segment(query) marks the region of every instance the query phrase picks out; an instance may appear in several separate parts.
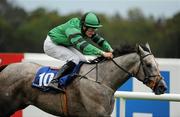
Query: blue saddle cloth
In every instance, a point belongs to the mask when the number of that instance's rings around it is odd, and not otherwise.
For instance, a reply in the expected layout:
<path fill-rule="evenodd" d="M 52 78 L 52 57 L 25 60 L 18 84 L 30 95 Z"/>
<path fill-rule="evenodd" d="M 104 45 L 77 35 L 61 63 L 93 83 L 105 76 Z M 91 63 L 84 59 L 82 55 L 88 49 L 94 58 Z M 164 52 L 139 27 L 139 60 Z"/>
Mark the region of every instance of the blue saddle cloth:
<path fill-rule="evenodd" d="M 32 83 L 32 87 L 34 87 L 38 88 L 43 91 L 49 91 L 52 89 L 48 87 L 48 85 L 51 81 L 56 75 L 59 70 L 58 69 L 54 69 L 48 66 L 43 66 L 45 67 L 42 67 L 38 70 Z M 84 62 L 80 62 L 74 69 L 71 73 L 60 78 L 58 83 L 59 83 L 60 86 L 65 87 L 73 80 L 73 75 L 74 77 L 77 73 L 78 74 L 79 71 L 81 66 Z"/>

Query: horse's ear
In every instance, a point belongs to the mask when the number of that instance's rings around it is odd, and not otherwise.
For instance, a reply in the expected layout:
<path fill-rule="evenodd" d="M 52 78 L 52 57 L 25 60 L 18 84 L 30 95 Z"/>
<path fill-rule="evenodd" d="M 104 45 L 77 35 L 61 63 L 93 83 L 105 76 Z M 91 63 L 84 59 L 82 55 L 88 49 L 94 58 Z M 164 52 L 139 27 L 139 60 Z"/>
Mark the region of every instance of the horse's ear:
<path fill-rule="evenodd" d="M 138 53 L 139 53 L 139 46 L 141 45 L 137 44 L 136 44 L 135 48 Z"/>
<path fill-rule="evenodd" d="M 150 53 L 152 53 L 150 48 L 149 43 L 146 43 L 145 45 L 148 49 Z"/>
<path fill-rule="evenodd" d="M 144 51 L 142 47 L 140 46 L 142 45 L 138 45 L 138 53 L 140 54 Z"/>
<path fill-rule="evenodd" d="M 144 52 L 143 46 L 142 48 L 140 44 L 138 47 L 138 51 L 139 55 L 144 56 L 148 53 L 145 51 Z"/>

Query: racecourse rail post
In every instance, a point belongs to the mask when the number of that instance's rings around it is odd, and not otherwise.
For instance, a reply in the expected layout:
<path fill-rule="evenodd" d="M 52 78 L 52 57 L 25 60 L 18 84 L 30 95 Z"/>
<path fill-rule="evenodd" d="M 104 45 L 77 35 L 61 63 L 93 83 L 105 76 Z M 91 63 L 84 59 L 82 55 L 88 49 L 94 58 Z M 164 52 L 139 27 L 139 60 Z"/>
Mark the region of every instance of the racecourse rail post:
<path fill-rule="evenodd" d="M 115 98 L 120 98 L 120 117 L 126 117 L 125 112 L 126 114 L 126 99 L 130 99 L 145 100 L 154 100 L 167 101 L 171 101 L 180 102 L 180 94 L 168 94 L 156 95 L 153 93 L 137 92 L 120 91 L 119 91 L 116 91 L 115 94 Z"/>

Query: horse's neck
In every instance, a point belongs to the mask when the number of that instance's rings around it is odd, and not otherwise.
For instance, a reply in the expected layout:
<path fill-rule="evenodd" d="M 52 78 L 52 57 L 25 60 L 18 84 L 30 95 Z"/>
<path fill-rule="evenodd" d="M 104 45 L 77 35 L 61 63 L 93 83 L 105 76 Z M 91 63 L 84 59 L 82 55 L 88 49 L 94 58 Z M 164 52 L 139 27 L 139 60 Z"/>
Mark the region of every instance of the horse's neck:
<path fill-rule="evenodd" d="M 115 91 L 125 82 L 128 80 L 128 74 L 120 69 L 117 65 L 115 65 L 111 60 L 100 63 L 99 63 L 97 67 L 98 67 L 98 71 L 95 64 L 93 65 L 83 65 L 80 71 L 80 75 L 84 76 L 85 75 L 88 79 L 99 82 L 104 85 L 114 90 Z M 114 61 L 119 65 L 129 72 L 132 73 L 133 73 L 133 70 L 138 66 L 139 60 L 139 55 L 136 53 L 132 53 L 130 54 L 129 54 L 115 58 Z"/>
<path fill-rule="evenodd" d="M 128 76 L 128 74 L 124 71 L 119 68 L 117 68 L 119 67 L 112 62 L 113 61 L 109 61 L 104 63 L 99 66 L 99 76 L 101 76 L 100 78 L 100 82 L 105 85 L 109 87 L 115 91 L 125 82 L 129 79 Z M 118 65 L 122 67 L 126 70 L 131 73 L 133 73 L 133 70 L 139 65 L 137 65 L 139 62 L 139 58 L 138 54 L 134 53 L 130 53 L 132 54 L 128 54 L 114 59 Z"/>

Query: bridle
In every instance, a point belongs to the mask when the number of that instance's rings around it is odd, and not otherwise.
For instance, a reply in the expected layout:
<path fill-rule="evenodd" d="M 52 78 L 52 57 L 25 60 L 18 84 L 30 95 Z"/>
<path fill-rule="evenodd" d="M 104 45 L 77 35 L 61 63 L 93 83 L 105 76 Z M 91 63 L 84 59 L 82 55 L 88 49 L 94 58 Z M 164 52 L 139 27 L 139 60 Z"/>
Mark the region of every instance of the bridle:
<path fill-rule="evenodd" d="M 141 65 L 143 70 L 145 76 L 144 80 L 142 80 L 143 83 L 147 85 L 150 84 L 149 86 L 154 90 L 156 86 L 157 83 L 158 85 L 162 78 L 160 75 L 161 74 L 154 75 L 150 75 L 146 72 L 145 67 L 145 63 L 144 65 L 143 59 L 147 57 L 148 56 L 153 55 L 150 53 L 144 56 L 142 56 L 138 54 L 140 57 L 140 62 L 137 72 L 135 74 L 131 73 L 127 70 L 123 68 L 123 67 L 118 64 L 117 63 L 114 59 L 111 59 L 112 62 L 119 68 L 123 71 L 127 73 L 128 75 L 128 77 L 137 77 L 140 71 Z M 158 77 L 158 82 L 156 83 L 154 82 L 152 83 L 151 77 Z"/>

